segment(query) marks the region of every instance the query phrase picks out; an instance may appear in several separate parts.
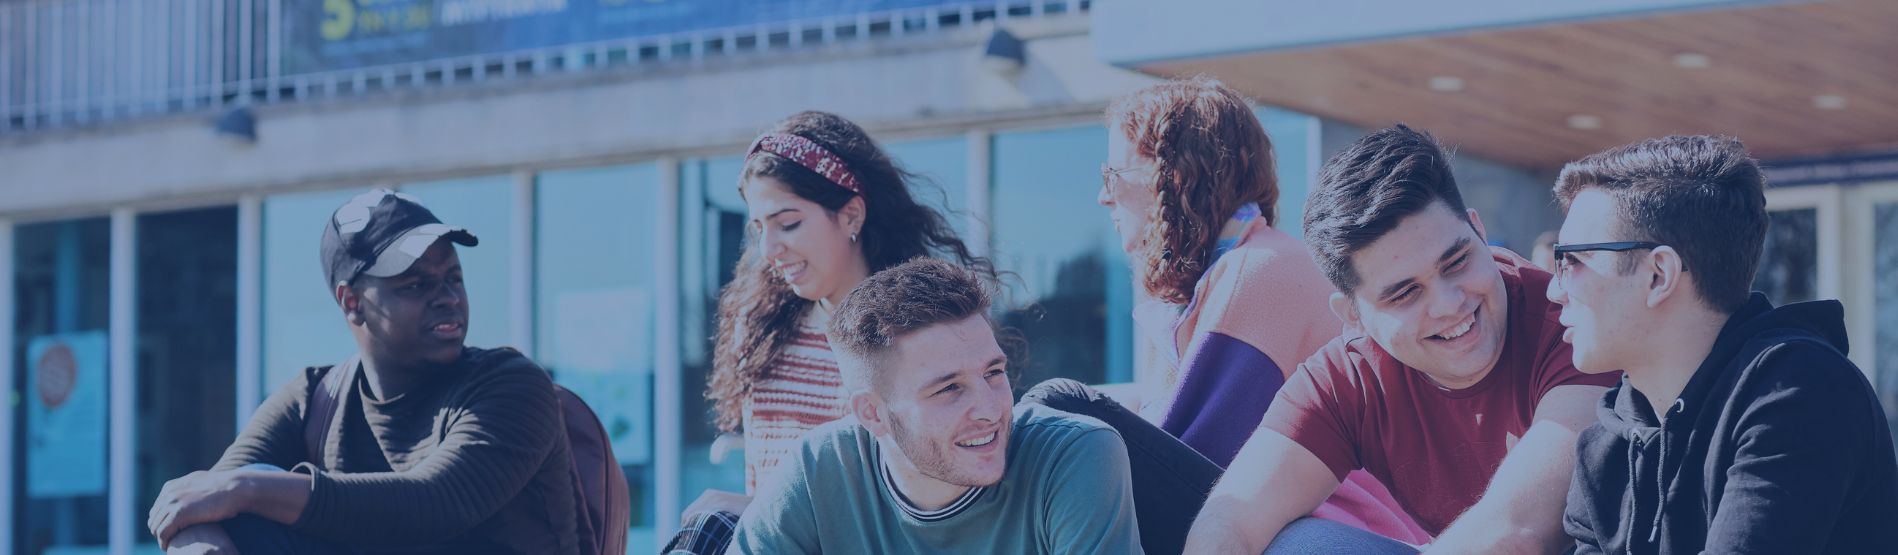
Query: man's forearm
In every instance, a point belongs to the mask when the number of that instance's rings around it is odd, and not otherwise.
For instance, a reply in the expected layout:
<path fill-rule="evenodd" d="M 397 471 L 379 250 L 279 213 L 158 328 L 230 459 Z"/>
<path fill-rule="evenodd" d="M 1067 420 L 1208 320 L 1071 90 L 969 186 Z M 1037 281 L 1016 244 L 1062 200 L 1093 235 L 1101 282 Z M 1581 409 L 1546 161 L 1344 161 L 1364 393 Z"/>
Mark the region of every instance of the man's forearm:
<path fill-rule="evenodd" d="M 1242 524 L 1236 521 L 1238 514 L 1216 509 L 1215 501 L 1209 500 L 1195 521 L 1185 543 L 1184 553 L 1231 554 L 1239 553 L 1248 554 L 1259 553 L 1276 533 L 1276 529 L 1263 536 L 1267 540 L 1261 541 L 1246 536 L 1245 529 L 1258 530 L 1265 527 L 1264 523 L 1247 522 Z"/>
<path fill-rule="evenodd" d="M 288 471 L 266 470 L 240 470 L 238 491 L 242 497 L 241 512 L 251 513 L 285 525 L 293 525 L 300 517 L 310 498 L 313 479 L 308 475 Z"/>
<path fill-rule="evenodd" d="M 1562 515 L 1573 474 L 1575 441 L 1579 431 L 1593 421 L 1592 404 L 1605 389 L 1593 386 L 1561 386 L 1545 396 L 1537 411 L 1537 418 L 1501 463 L 1482 498 L 1447 528 L 1431 546 L 1430 553 L 1560 553 L 1572 544 L 1562 526 Z"/>
<path fill-rule="evenodd" d="M 1561 529 L 1558 516 L 1553 526 L 1535 514 L 1526 515 L 1511 509 L 1504 503 L 1494 503 L 1501 509 L 1494 509 L 1479 502 L 1432 542 L 1426 552 L 1432 554 L 1459 553 L 1561 553 L 1575 542 Z"/>
<path fill-rule="evenodd" d="M 1247 442 L 1201 509 L 1189 534 L 1185 552 L 1254 555 L 1264 550 L 1285 526 L 1309 513 L 1334 491 L 1340 483 L 1325 464 L 1307 449 L 1276 431 L 1261 427 Z"/>

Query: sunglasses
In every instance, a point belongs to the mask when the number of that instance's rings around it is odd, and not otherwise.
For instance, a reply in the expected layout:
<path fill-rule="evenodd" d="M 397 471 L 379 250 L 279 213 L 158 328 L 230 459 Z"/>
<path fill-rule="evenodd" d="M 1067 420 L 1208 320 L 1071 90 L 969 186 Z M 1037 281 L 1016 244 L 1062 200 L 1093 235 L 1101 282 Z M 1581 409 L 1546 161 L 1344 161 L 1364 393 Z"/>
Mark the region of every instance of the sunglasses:
<path fill-rule="evenodd" d="M 1572 272 L 1572 267 L 1579 262 L 1572 254 L 1598 251 L 1615 252 L 1623 252 L 1644 249 L 1652 249 L 1665 246 L 1659 243 L 1644 241 L 1622 241 L 1618 242 L 1584 243 L 1576 244 L 1557 244 L 1552 247 L 1555 257 L 1557 266 L 1555 274 L 1557 279 L 1562 281 L 1565 288 L 1567 279 Z"/>

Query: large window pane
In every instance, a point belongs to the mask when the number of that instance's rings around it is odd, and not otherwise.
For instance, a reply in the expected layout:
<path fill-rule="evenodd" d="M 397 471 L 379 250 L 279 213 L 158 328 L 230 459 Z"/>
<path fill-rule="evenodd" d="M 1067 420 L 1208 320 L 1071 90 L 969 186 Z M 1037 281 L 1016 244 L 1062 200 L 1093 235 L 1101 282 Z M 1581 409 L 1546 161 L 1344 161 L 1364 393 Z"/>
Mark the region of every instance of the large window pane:
<path fill-rule="evenodd" d="M 161 486 L 168 480 L 211 467 L 234 436 L 237 213 L 233 206 L 138 216 L 137 344 L 138 371 L 135 467 L 137 490 L 134 512 L 141 515 L 155 502 Z M 155 541 L 141 521 L 133 526 L 144 551 L 156 552 Z"/>
<path fill-rule="evenodd" d="M 1770 221 L 1753 289 L 1764 292 L 1777 304 L 1814 300 L 1817 296 L 1817 209 L 1805 208 L 1769 212 Z"/>
<path fill-rule="evenodd" d="M 719 434 L 714 424 L 713 403 L 704 397 L 711 372 L 713 340 L 716 330 L 716 303 L 720 290 L 733 279 L 734 270 L 745 239 L 746 207 L 735 189 L 743 160 L 736 156 L 686 162 L 682 167 L 681 216 L 683 317 L 681 398 L 682 446 L 680 454 L 682 473 L 682 503 L 689 503 L 707 489 L 744 492 L 744 453 L 733 450 L 717 465 L 710 460 L 711 446 Z"/>
<path fill-rule="evenodd" d="M 1302 211 L 1317 170 L 1312 163 L 1312 151 L 1319 147 L 1311 142 L 1311 128 L 1318 124 L 1314 116 L 1273 107 L 1262 107 L 1254 110 L 1273 144 L 1278 182 L 1280 188 L 1276 228 L 1295 237 L 1302 237 Z"/>
<path fill-rule="evenodd" d="M 1877 378 L 1877 388 L 1896 438 L 1898 435 L 1898 202 L 1878 204 L 1874 210 L 1875 257 L 1873 262 L 1875 329 L 1875 347 L 1874 374 Z"/>
<path fill-rule="evenodd" d="M 998 304 L 1004 324 L 1020 330 L 1028 344 L 1028 364 L 1017 367 L 1023 387 L 1051 377 L 1067 377 L 1090 383 L 1130 381 L 1132 377 L 1131 273 L 1105 209 L 1095 203 L 1101 185 L 1098 169 L 1105 160 L 1107 130 L 1098 125 L 1054 130 L 998 134 L 994 138 L 992 211 L 996 263 L 1020 279 L 1006 281 L 1008 293 Z"/>
<path fill-rule="evenodd" d="M 109 221 L 104 218 L 23 225 L 15 231 L 15 368 L 20 370 L 13 385 L 15 436 L 23 438 L 14 451 L 13 480 L 15 524 L 11 552 L 28 555 L 106 544 L 108 477 L 108 399 Z"/>
<path fill-rule="evenodd" d="M 904 169 L 920 177 L 912 186 L 910 192 L 914 198 L 942 213 L 959 235 L 966 236 L 968 224 L 967 209 L 967 143 L 961 136 L 938 139 L 892 143 L 885 145 L 889 155 Z"/>
<path fill-rule="evenodd" d="M 339 363 L 356 350 L 347 325 L 326 284 L 319 253 L 321 235 L 328 219 L 338 207 L 367 188 L 340 190 L 272 196 L 263 201 L 262 272 L 262 356 L 263 388 L 259 400 L 275 391 L 305 367 Z"/>
<path fill-rule="evenodd" d="M 446 224 L 465 228 L 478 237 L 481 243 L 475 247 L 456 247 L 462 265 L 471 316 L 466 343 L 471 346 L 492 347 L 512 344 L 511 329 L 517 315 L 513 314 L 513 274 L 511 270 L 513 210 L 513 179 L 509 175 L 404 185 L 400 191 L 416 197 Z"/>
<path fill-rule="evenodd" d="M 657 257 L 659 195 L 657 167 L 650 165 L 551 172 L 541 175 L 537 189 L 536 280 L 536 359 L 553 373 L 556 381 L 583 397 L 600 416 L 630 486 L 633 528 L 629 545 L 641 551 L 654 544 L 653 337 L 656 275 L 674 268 L 660 268 Z"/>

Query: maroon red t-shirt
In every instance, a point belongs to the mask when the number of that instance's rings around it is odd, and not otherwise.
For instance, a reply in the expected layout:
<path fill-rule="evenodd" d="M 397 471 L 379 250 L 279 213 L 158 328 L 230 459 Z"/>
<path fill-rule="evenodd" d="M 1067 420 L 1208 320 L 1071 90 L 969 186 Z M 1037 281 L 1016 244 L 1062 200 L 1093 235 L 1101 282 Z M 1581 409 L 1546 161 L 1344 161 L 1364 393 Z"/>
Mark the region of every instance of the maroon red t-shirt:
<path fill-rule="evenodd" d="M 1434 537 L 1479 499 L 1507 452 L 1527 430 L 1540 400 L 1549 390 L 1562 385 L 1613 386 L 1620 374 L 1583 374 L 1573 367 L 1570 346 L 1561 340 L 1563 329 L 1557 321 L 1560 308 L 1544 296 L 1551 275 L 1505 249 L 1491 249 L 1503 275 L 1508 306 L 1506 339 L 1497 367 L 1474 386 L 1460 390 L 1444 389 L 1416 370 L 1401 363 L 1367 337 L 1349 335 L 1333 340 L 1300 366 L 1281 389 L 1261 424 L 1294 440 L 1320 458 L 1341 481 L 1352 470 L 1363 468 L 1389 487 L 1397 501 Z"/>

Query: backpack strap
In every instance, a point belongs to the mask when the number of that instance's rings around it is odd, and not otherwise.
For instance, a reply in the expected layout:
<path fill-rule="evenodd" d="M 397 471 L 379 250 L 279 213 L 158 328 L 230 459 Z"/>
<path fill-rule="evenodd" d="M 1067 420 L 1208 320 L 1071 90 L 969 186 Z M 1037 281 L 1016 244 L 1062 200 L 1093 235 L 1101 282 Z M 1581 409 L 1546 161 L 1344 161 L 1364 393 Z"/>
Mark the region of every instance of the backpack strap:
<path fill-rule="evenodd" d="M 359 357 L 353 354 L 341 364 L 319 371 L 320 381 L 310 392 L 304 415 L 306 454 L 309 462 L 320 467 L 325 466 L 323 449 L 326 443 L 327 435 L 341 404 L 340 400 L 345 389 L 352 383 L 359 366 Z"/>

